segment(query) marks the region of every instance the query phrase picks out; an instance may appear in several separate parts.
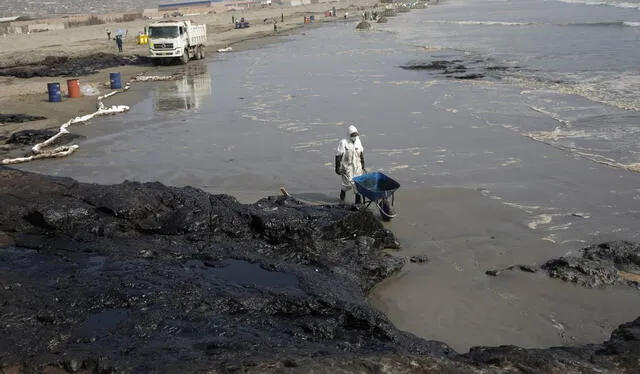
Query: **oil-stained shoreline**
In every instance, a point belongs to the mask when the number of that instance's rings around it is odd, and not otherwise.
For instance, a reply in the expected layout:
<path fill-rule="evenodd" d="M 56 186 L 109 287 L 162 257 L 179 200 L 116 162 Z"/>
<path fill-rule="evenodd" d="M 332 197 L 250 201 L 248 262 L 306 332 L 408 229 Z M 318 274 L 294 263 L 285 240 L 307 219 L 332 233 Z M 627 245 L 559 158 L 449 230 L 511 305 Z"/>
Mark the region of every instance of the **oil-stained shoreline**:
<path fill-rule="evenodd" d="M 640 355 L 640 318 L 619 327 L 608 342 L 596 345 L 542 349 L 523 349 L 511 346 L 474 348 L 467 354 L 459 355 L 442 342 L 426 341 L 396 329 L 382 313 L 369 306 L 364 299 L 369 288 L 399 270 L 406 261 L 382 249 L 398 245 L 392 233 L 384 228 L 370 212 L 332 206 L 309 206 L 291 198 L 267 198 L 246 206 L 227 195 L 211 195 L 192 187 L 175 188 L 156 183 L 127 182 L 108 186 L 80 183 L 74 180 L 0 168 L 1 316 L 0 362 L 4 371 L 43 372 L 245 372 L 381 372 L 450 372 L 634 372 Z"/>

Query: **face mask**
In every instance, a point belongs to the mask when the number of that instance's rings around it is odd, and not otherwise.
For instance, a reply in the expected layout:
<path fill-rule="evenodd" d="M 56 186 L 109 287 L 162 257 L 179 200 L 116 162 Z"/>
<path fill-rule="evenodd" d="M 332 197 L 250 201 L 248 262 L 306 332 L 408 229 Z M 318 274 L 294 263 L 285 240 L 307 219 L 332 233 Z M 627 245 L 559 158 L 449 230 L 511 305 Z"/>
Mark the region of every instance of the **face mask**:
<path fill-rule="evenodd" d="M 350 139 L 352 142 L 355 142 L 357 138 L 357 136 L 351 136 Z"/>

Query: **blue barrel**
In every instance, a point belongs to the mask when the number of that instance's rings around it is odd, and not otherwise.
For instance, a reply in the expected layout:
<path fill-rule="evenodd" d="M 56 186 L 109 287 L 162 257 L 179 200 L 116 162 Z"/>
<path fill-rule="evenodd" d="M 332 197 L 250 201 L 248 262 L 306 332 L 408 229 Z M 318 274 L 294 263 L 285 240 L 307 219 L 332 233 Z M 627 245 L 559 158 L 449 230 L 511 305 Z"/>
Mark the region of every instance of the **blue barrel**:
<path fill-rule="evenodd" d="M 60 83 L 56 82 L 52 83 L 48 83 L 47 85 L 48 91 L 48 97 L 50 102 L 61 102 L 61 96 Z"/>
<path fill-rule="evenodd" d="M 122 88 L 121 79 L 121 74 L 118 72 L 112 72 L 114 73 L 110 73 L 110 85 L 111 89 L 118 89 Z"/>

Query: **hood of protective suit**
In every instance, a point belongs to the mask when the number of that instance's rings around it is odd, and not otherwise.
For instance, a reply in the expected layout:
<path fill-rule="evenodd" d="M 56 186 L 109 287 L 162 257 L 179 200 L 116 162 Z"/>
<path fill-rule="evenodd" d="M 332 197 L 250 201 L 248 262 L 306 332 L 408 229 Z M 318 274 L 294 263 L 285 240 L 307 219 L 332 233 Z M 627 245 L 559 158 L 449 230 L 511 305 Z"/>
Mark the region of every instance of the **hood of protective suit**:
<path fill-rule="evenodd" d="M 347 136 L 349 136 L 353 133 L 358 133 L 358 132 L 357 128 L 353 125 L 351 125 L 348 127 L 348 131 Z"/>

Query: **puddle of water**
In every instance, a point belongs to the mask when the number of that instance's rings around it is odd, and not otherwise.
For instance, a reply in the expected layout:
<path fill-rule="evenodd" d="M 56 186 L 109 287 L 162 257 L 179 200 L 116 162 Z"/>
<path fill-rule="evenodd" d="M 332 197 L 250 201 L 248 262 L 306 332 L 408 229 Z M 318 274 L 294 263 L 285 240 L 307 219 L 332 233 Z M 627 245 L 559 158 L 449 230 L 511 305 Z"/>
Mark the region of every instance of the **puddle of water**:
<path fill-rule="evenodd" d="M 211 75 L 207 70 L 207 64 L 200 64 L 195 64 L 187 70 L 182 72 L 182 76 L 178 77 L 174 80 L 156 82 L 154 86 L 154 107 L 157 112 L 169 111 L 186 111 L 201 108 L 212 94 L 212 79 Z"/>
<path fill-rule="evenodd" d="M 242 285 L 254 285 L 274 287 L 292 287 L 299 288 L 299 280 L 295 275 L 283 273 L 275 271 L 269 271 L 264 269 L 258 264 L 253 264 L 245 261 L 228 259 L 212 264 L 216 267 L 210 267 L 210 272 L 217 277 Z"/>
<path fill-rule="evenodd" d="M 88 259 L 88 263 L 86 268 L 85 269 L 86 272 L 91 273 L 95 272 L 101 269 L 104 265 L 107 258 L 106 256 L 93 256 Z"/>
<path fill-rule="evenodd" d="M 80 326 L 83 331 L 90 332 L 101 332 L 115 329 L 120 322 L 127 318 L 129 313 L 126 309 L 119 308 L 115 309 L 105 310 L 101 312 L 90 315 Z"/>

